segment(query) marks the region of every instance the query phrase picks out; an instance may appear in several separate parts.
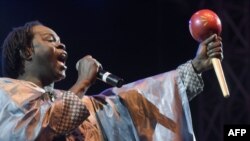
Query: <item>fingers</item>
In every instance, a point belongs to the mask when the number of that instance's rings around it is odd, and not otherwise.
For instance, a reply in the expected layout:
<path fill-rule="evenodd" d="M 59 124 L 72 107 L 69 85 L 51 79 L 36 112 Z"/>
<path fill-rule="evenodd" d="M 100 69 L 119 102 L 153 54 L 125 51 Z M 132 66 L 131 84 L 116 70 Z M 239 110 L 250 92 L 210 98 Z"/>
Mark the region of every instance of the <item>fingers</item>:
<path fill-rule="evenodd" d="M 99 61 L 98 61 L 90 55 L 86 55 L 85 57 L 82 57 L 88 60 L 90 60 L 95 61 L 93 62 L 99 66 L 101 65 Z"/>
<path fill-rule="evenodd" d="M 89 83 L 89 84 L 93 84 L 95 82 L 97 75 L 98 72 L 101 66 L 101 64 L 94 58 L 90 55 L 87 55 L 85 56 L 81 59 L 77 62 L 79 62 L 78 71 L 78 82 L 85 81 L 87 80 Z"/>
<path fill-rule="evenodd" d="M 221 61 L 223 58 L 223 51 L 221 39 L 217 38 L 219 39 L 214 42 L 212 42 L 208 43 L 207 48 L 207 57 L 208 55 L 210 59 L 211 58 L 215 57 L 220 59 Z"/>
<path fill-rule="evenodd" d="M 219 52 L 214 52 L 208 55 L 210 59 L 211 58 L 217 58 L 221 60 L 222 60 L 224 56 L 223 57 L 223 53 Z"/>
<path fill-rule="evenodd" d="M 222 42 L 220 41 L 214 41 L 216 42 L 212 42 L 208 43 L 207 48 L 207 50 L 210 50 L 214 48 L 221 48 L 222 50 Z"/>
<path fill-rule="evenodd" d="M 90 63 L 93 64 L 91 65 L 97 68 L 97 72 L 100 71 L 98 70 L 103 68 L 100 62 L 98 61 L 90 55 L 86 55 L 86 56 L 82 58 L 85 59 Z"/>
<path fill-rule="evenodd" d="M 214 34 L 210 36 L 209 37 L 201 43 L 204 45 L 207 45 L 211 42 L 218 41 L 222 41 L 222 38 L 216 34 Z"/>
<path fill-rule="evenodd" d="M 90 55 L 87 55 L 87 57 L 88 57 L 94 61 L 94 63 L 98 69 L 98 71 L 101 67 L 102 69 L 102 67 L 101 63 L 94 58 Z"/>
<path fill-rule="evenodd" d="M 222 38 L 219 36 L 217 36 L 217 39 L 220 41 L 222 41 Z"/>

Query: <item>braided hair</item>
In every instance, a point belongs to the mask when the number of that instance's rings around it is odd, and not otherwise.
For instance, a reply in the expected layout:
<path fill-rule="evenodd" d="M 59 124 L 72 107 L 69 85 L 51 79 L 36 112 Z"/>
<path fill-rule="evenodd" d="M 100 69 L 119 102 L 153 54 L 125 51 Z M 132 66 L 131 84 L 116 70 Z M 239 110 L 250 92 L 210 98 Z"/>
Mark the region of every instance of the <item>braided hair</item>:
<path fill-rule="evenodd" d="M 2 46 L 2 68 L 3 76 L 6 77 L 14 78 L 15 79 L 20 75 L 24 73 L 24 60 L 20 55 L 20 51 L 26 52 L 27 50 L 28 52 L 28 48 L 33 48 L 32 41 L 34 35 L 32 29 L 34 26 L 38 25 L 42 25 L 40 22 L 36 21 L 32 21 L 27 23 L 23 26 L 17 27 L 12 30 L 5 39 Z"/>

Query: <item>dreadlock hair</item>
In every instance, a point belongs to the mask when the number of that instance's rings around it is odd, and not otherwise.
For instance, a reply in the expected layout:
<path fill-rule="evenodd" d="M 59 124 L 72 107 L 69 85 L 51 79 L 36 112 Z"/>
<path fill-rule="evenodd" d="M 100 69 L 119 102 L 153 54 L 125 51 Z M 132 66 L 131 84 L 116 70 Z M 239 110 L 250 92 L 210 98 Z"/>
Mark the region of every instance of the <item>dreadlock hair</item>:
<path fill-rule="evenodd" d="M 32 29 L 34 26 L 43 24 L 38 21 L 32 21 L 27 23 L 23 26 L 17 27 L 12 30 L 5 39 L 2 46 L 2 69 L 3 75 L 4 77 L 8 77 L 16 79 L 19 75 L 24 73 L 24 60 L 20 55 L 20 51 L 24 51 L 22 52 L 28 51 L 28 48 L 33 48 L 32 41 L 34 35 Z"/>

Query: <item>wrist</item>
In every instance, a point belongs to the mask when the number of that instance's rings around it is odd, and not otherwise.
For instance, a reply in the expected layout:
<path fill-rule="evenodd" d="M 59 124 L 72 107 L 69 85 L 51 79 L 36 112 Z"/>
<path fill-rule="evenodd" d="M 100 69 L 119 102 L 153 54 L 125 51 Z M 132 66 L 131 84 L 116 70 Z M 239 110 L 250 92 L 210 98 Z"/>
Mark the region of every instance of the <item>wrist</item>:
<path fill-rule="evenodd" d="M 194 70 L 197 74 L 201 74 L 202 72 L 201 62 L 195 59 L 194 58 L 191 62 L 192 65 Z"/>
<path fill-rule="evenodd" d="M 81 81 L 77 81 L 70 89 L 70 91 L 76 94 L 81 97 L 83 96 L 81 95 L 84 95 L 87 90 L 90 86 L 91 82 L 90 84 L 89 80 L 85 80 Z"/>

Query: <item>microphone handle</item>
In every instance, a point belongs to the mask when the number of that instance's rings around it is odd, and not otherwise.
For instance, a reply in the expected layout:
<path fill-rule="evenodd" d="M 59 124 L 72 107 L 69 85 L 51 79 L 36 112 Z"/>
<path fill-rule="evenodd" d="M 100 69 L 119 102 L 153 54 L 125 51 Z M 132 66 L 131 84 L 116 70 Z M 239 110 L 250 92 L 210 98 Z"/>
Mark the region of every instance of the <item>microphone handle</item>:
<path fill-rule="evenodd" d="M 111 73 L 100 68 L 97 74 L 97 78 L 102 81 L 106 83 L 119 88 L 124 84 L 124 80 L 121 78 L 115 75 L 111 74 Z"/>

